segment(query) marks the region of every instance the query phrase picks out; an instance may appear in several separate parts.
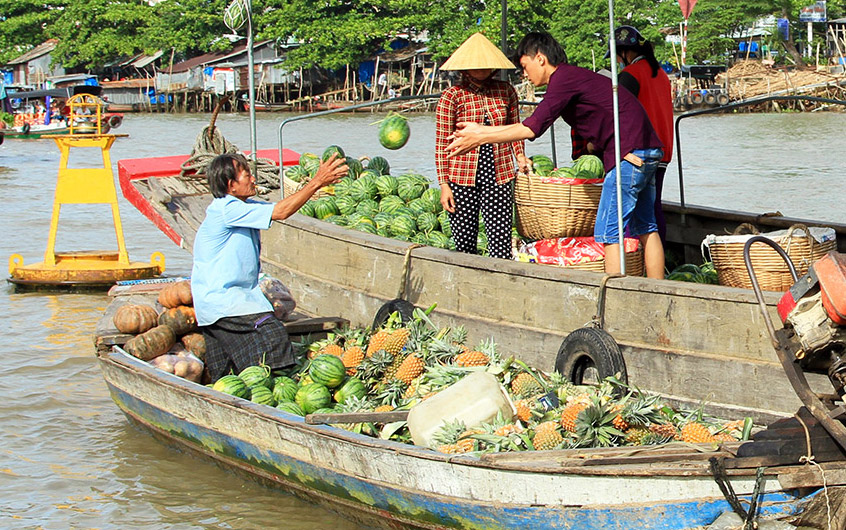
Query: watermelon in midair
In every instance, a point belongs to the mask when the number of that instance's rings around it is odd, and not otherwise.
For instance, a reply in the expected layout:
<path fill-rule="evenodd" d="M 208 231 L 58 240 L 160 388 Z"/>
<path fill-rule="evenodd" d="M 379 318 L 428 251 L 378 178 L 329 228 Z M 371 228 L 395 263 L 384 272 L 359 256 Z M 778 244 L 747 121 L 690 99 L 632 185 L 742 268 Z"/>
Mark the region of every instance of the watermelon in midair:
<path fill-rule="evenodd" d="M 392 150 L 400 149 L 406 144 L 410 135 L 410 129 L 406 118 L 398 113 L 390 113 L 381 123 L 379 131 L 379 140 L 383 147 Z"/>

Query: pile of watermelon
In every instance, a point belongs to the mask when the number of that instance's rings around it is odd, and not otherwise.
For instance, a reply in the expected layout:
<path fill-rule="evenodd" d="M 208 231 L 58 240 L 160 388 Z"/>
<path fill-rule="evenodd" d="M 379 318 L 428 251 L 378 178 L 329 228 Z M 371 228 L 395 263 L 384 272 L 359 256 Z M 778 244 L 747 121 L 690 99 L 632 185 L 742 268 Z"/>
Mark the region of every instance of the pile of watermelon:
<path fill-rule="evenodd" d="M 683 264 L 673 269 L 666 277 L 668 280 L 708 284 L 719 284 L 718 276 L 715 268 L 713 262 L 706 262 L 701 265 L 691 264 Z"/>
<path fill-rule="evenodd" d="M 571 166 L 555 168 L 553 162 L 549 157 L 542 155 L 534 155 L 529 158 L 532 162 L 532 172 L 538 176 L 545 177 L 571 178 L 588 180 L 591 179 L 602 179 L 605 175 L 604 166 L 602 160 L 596 156 L 592 155 L 584 155 L 575 160 Z"/>
<path fill-rule="evenodd" d="M 298 210 L 301 214 L 355 230 L 391 238 L 444 249 L 454 249 L 447 211 L 443 210 L 440 201 L 440 190 L 431 186 L 432 181 L 429 177 L 413 172 L 391 175 L 389 162 L 382 156 L 358 159 L 346 156 L 349 174 L 334 185 L 329 195 L 308 201 Z M 313 153 L 304 153 L 300 158 L 299 165 L 287 169 L 285 175 L 300 182 L 313 176 L 321 160 L 336 152 L 344 157 L 344 152 L 339 146 L 329 146 L 319 158 Z M 479 252 L 484 255 L 487 250 L 487 238 L 481 224 L 478 239 Z"/>

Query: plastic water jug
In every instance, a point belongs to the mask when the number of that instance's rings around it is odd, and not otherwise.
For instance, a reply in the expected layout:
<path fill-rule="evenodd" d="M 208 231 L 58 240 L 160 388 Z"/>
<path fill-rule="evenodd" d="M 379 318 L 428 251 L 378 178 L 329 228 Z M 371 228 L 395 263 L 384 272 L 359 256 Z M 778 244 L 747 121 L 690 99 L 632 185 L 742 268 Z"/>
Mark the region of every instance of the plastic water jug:
<path fill-rule="evenodd" d="M 408 424 L 413 442 L 417 445 L 430 447 L 434 445 L 433 437 L 445 421 L 460 420 L 469 429 L 496 418 L 499 413 L 507 420 L 512 420 L 516 415 L 516 410 L 504 389 L 495 376 L 486 372 L 473 372 L 434 396 L 416 405 L 409 411 Z"/>

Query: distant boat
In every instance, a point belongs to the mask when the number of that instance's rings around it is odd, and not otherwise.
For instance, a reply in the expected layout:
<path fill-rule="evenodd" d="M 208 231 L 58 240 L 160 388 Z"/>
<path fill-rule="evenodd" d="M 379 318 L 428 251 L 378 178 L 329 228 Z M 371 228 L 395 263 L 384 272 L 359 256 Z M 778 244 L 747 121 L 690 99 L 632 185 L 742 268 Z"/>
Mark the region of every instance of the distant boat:
<path fill-rule="evenodd" d="M 289 111 L 293 110 L 292 104 L 284 103 L 271 103 L 256 101 L 255 104 L 255 110 L 258 112 L 272 112 Z M 244 101 L 244 107 L 246 111 L 250 111 L 250 104 L 248 101 Z"/>
<path fill-rule="evenodd" d="M 69 134 L 70 130 L 67 121 L 64 101 L 74 95 L 82 93 L 86 93 L 99 96 L 101 90 L 100 86 L 77 85 L 63 88 L 45 90 L 12 92 L 7 95 L 11 100 L 21 100 L 17 110 L 14 114 L 14 125 L 5 129 L 0 129 L 0 134 L 5 139 L 39 139 L 45 135 Z M 123 114 L 118 112 L 106 112 L 101 115 L 101 131 L 105 133 L 111 129 L 120 127 L 123 120 Z M 47 121 L 44 111 L 49 107 L 48 99 L 61 102 L 60 108 L 64 107 L 60 115 L 53 114 Z M 35 109 L 39 107 L 43 109 L 40 113 Z"/>

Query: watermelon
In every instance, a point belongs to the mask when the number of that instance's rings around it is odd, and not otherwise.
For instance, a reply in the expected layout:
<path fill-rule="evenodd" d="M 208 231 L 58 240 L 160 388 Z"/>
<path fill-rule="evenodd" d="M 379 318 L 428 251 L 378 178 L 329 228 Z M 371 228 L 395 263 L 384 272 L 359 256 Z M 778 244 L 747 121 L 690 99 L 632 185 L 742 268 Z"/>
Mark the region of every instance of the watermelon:
<path fill-rule="evenodd" d="M 334 186 L 335 196 L 339 198 L 349 195 L 349 190 L 351 186 L 354 181 L 354 179 L 349 176 L 347 176 L 340 179 Z"/>
<path fill-rule="evenodd" d="M 358 177 L 359 178 L 368 177 L 368 176 L 374 179 L 382 175 L 378 170 L 369 168 L 362 171 L 361 171 Z"/>
<path fill-rule="evenodd" d="M 336 387 L 344 380 L 346 373 L 346 369 L 341 358 L 334 355 L 322 354 L 314 358 L 309 365 L 308 372 L 314 382 L 332 388 Z"/>
<path fill-rule="evenodd" d="M 382 212 L 393 213 L 399 208 L 405 206 L 405 202 L 399 197 L 395 195 L 391 195 L 383 198 L 379 203 L 379 211 Z"/>
<path fill-rule="evenodd" d="M 241 371 L 238 377 L 249 387 L 262 386 L 270 388 L 272 384 L 272 379 L 270 375 L 270 368 L 264 365 L 257 366 L 250 366 Z"/>
<path fill-rule="evenodd" d="M 313 177 L 319 166 L 320 160 L 315 153 L 306 152 L 300 155 L 299 164 L 309 175 Z"/>
<path fill-rule="evenodd" d="M 273 407 L 276 407 L 277 401 L 274 397 L 272 391 L 263 385 L 258 385 L 250 387 L 251 392 L 251 396 L 250 400 L 255 403 L 261 404 Z"/>
<path fill-rule="evenodd" d="M 422 195 L 422 198 L 430 202 L 440 204 L 441 193 L 440 189 L 436 188 L 428 187 Z"/>
<path fill-rule="evenodd" d="M 379 226 L 377 224 L 376 234 L 380 236 L 389 238 L 392 237 L 392 233 L 391 233 L 389 225 L 385 225 Z"/>
<path fill-rule="evenodd" d="M 315 201 L 310 200 L 305 202 L 302 207 L 299 209 L 299 213 L 311 217 L 315 217 Z"/>
<path fill-rule="evenodd" d="M 301 407 L 295 402 L 279 402 L 275 408 L 284 412 L 295 415 L 300 416 L 305 416 L 305 414 Z"/>
<path fill-rule="evenodd" d="M 350 157 L 346 157 L 346 163 L 348 167 L 348 177 L 355 179 L 359 176 L 363 169 L 361 162 L 358 159 Z"/>
<path fill-rule="evenodd" d="M 428 237 L 426 233 L 422 232 L 417 232 L 412 235 L 411 240 L 414 243 L 422 245 L 428 245 Z"/>
<path fill-rule="evenodd" d="M 375 182 L 379 195 L 383 197 L 391 196 L 396 194 L 398 185 L 398 181 L 397 178 L 390 175 L 381 175 L 376 178 Z"/>
<path fill-rule="evenodd" d="M 295 182 L 302 182 L 308 179 L 309 175 L 307 171 L 301 166 L 297 165 L 287 168 L 284 172 L 285 176 Z"/>
<path fill-rule="evenodd" d="M 334 215 L 338 215 L 340 212 L 335 202 L 334 198 L 322 197 L 315 201 L 315 217 L 322 220 Z"/>
<path fill-rule="evenodd" d="M 448 238 L 451 237 L 451 230 L 449 220 L 449 215 L 446 210 L 442 210 L 438 215 L 438 220 L 442 231 Z"/>
<path fill-rule="evenodd" d="M 379 140 L 382 146 L 387 149 L 394 150 L 402 148 L 406 143 L 410 135 L 410 129 L 406 118 L 398 113 L 390 113 L 381 123 L 379 133 Z"/>
<path fill-rule="evenodd" d="M 689 282 L 696 282 L 697 273 L 688 272 L 673 272 L 667 276 L 666 280 Z"/>
<path fill-rule="evenodd" d="M 350 196 L 346 195 L 344 196 L 339 196 L 335 198 L 335 203 L 341 215 L 349 215 L 357 209 L 359 203 L 354 199 Z"/>
<path fill-rule="evenodd" d="M 373 170 L 380 175 L 390 174 L 390 166 L 387 160 L 380 156 L 376 156 L 369 160 L 366 170 Z"/>
<path fill-rule="evenodd" d="M 293 402 L 296 393 L 299 387 L 294 381 L 289 379 L 287 382 L 277 382 L 274 386 L 272 392 L 273 396 L 279 403 L 284 402 Z"/>
<path fill-rule="evenodd" d="M 345 158 L 344 152 L 342 148 L 336 145 L 331 145 L 325 149 L 321 157 L 321 161 L 325 161 L 329 159 L 333 154 L 337 154 L 339 158 Z"/>
<path fill-rule="evenodd" d="M 405 215 L 400 215 L 391 220 L 390 230 L 392 235 L 409 237 L 416 231 L 416 223 L 414 219 Z"/>
<path fill-rule="evenodd" d="M 237 397 L 248 399 L 250 394 L 249 387 L 238 376 L 229 374 L 222 377 L 215 382 L 212 388 L 218 391 Z"/>
<path fill-rule="evenodd" d="M 563 167 L 561 168 L 557 168 L 550 172 L 548 176 L 558 178 L 575 178 L 576 176 L 574 170 L 570 167 Z"/>
<path fill-rule="evenodd" d="M 348 221 L 346 216 L 340 215 L 332 215 L 322 221 L 334 224 L 338 226 L 348 226 Z"/>
<path fill-rule="evenodd" d="M 335 412 L 335 410 L 331 407 L 324 407 L 314 411 L 312 414 L 331 414 Z"/>
<path fill-rule="evenodd" d="M 355 206 L 355 211 L 364 215 L 370 216 L 374 215 L 378 212 L 379 204 L 378 202 L 372 199 L 364 199 Z"/>
<path fill-rule="evenodd" d="M 604 178 L 605 174 L 604 167 L 602 160 L 596 156 L 592 155 L 583 155 L 577 159 L 573 165 L 573 170 L 576 175 L 576 178 L 587 179 L 593 179 Z"/>
<path fill-rule="evenodd" d="M 414 177 L 405 175 L 398 177 L 398 182 L 397 195 L 406 202 L 409 202 L 421 196 L 427 188 L 427 186 Z"/>
<path fill-rule="evenodd" d="M 322 384 L 316 383 L 310 383 L 300 387 L 295 396 L 295 402 L 302 410 L 305 414 L 309 414 L 321 408 L 325 408 L 330 404 L 332 399 L 330 391 L 328 387 Z M 331 355 L 328 357 L 333 357 L 339 360 L 341 359 Z"/>
<path fill-rule="evenodd" d="M 350 187 L 349 191 L 349 195 L 358 202 L 364 201 L 366 199 L 375 199 L 378 195 L 378 190 L 375 183 L 375 178 L 364 175 L 354 181 Z"/>
<path fill-rule="evenodd" d="M 421 197 L 419 197 L 410 201 L 407 206 L 417 215 L 425 212 L 429 212 L 430 208 L 430 203 Z"/>
<path fill-rule="evenodd" d="M 409 207 L 405 206 L 401 206 L 395 210 L 391 213 L 395 216 L 404 215 L 412 218 L 412 219 L 416 218 L 417 213 Z"/>
<path fill-rule="evenodd" d="M 425 232 L 430 232 L 439 228 L 438 220 L 436 215 L 430 212 L 423 212 L 418 216 L 416 221 L 418 230 Z"/>
<path fill-rule="evenodd" d="M 393 216 L 386 212 L 377 212 L 373 217 L 373 219 L 376 224 L 377 228 L 384 226 L 388 226 L 393 218 Z"/>
<path fill-rule="evenodd" d="M 354 396 L 360 399 L 364 398 L 367 392 L 367 388 L 361 380 L 356 377 L 349 377 L 336 391 L 334 394 L 334 400 L 338 403 L 342 403 L 349 397 Z"/>
<path fill-rule="evenodd" d="M 450 247 L 450 239 L 442 231 L 434 230 L 428 233 L 428 245 L 438 248 L 446 249 Z"/>
<path fill-rule="evenodd" d="M 533 172 L 540 176 L 547 176 L 554 168 L 553 162 L 549 157 L 542 155 L 535 155 L 530 158 L 532 162 Z"/>
<path fill-rule="evenodd" d="M 367 233 L 374 234 L 378 234 L 376 225 L 374 224 L 363 222 L 361 221 L 350 227 L 356 230 Z"/>

